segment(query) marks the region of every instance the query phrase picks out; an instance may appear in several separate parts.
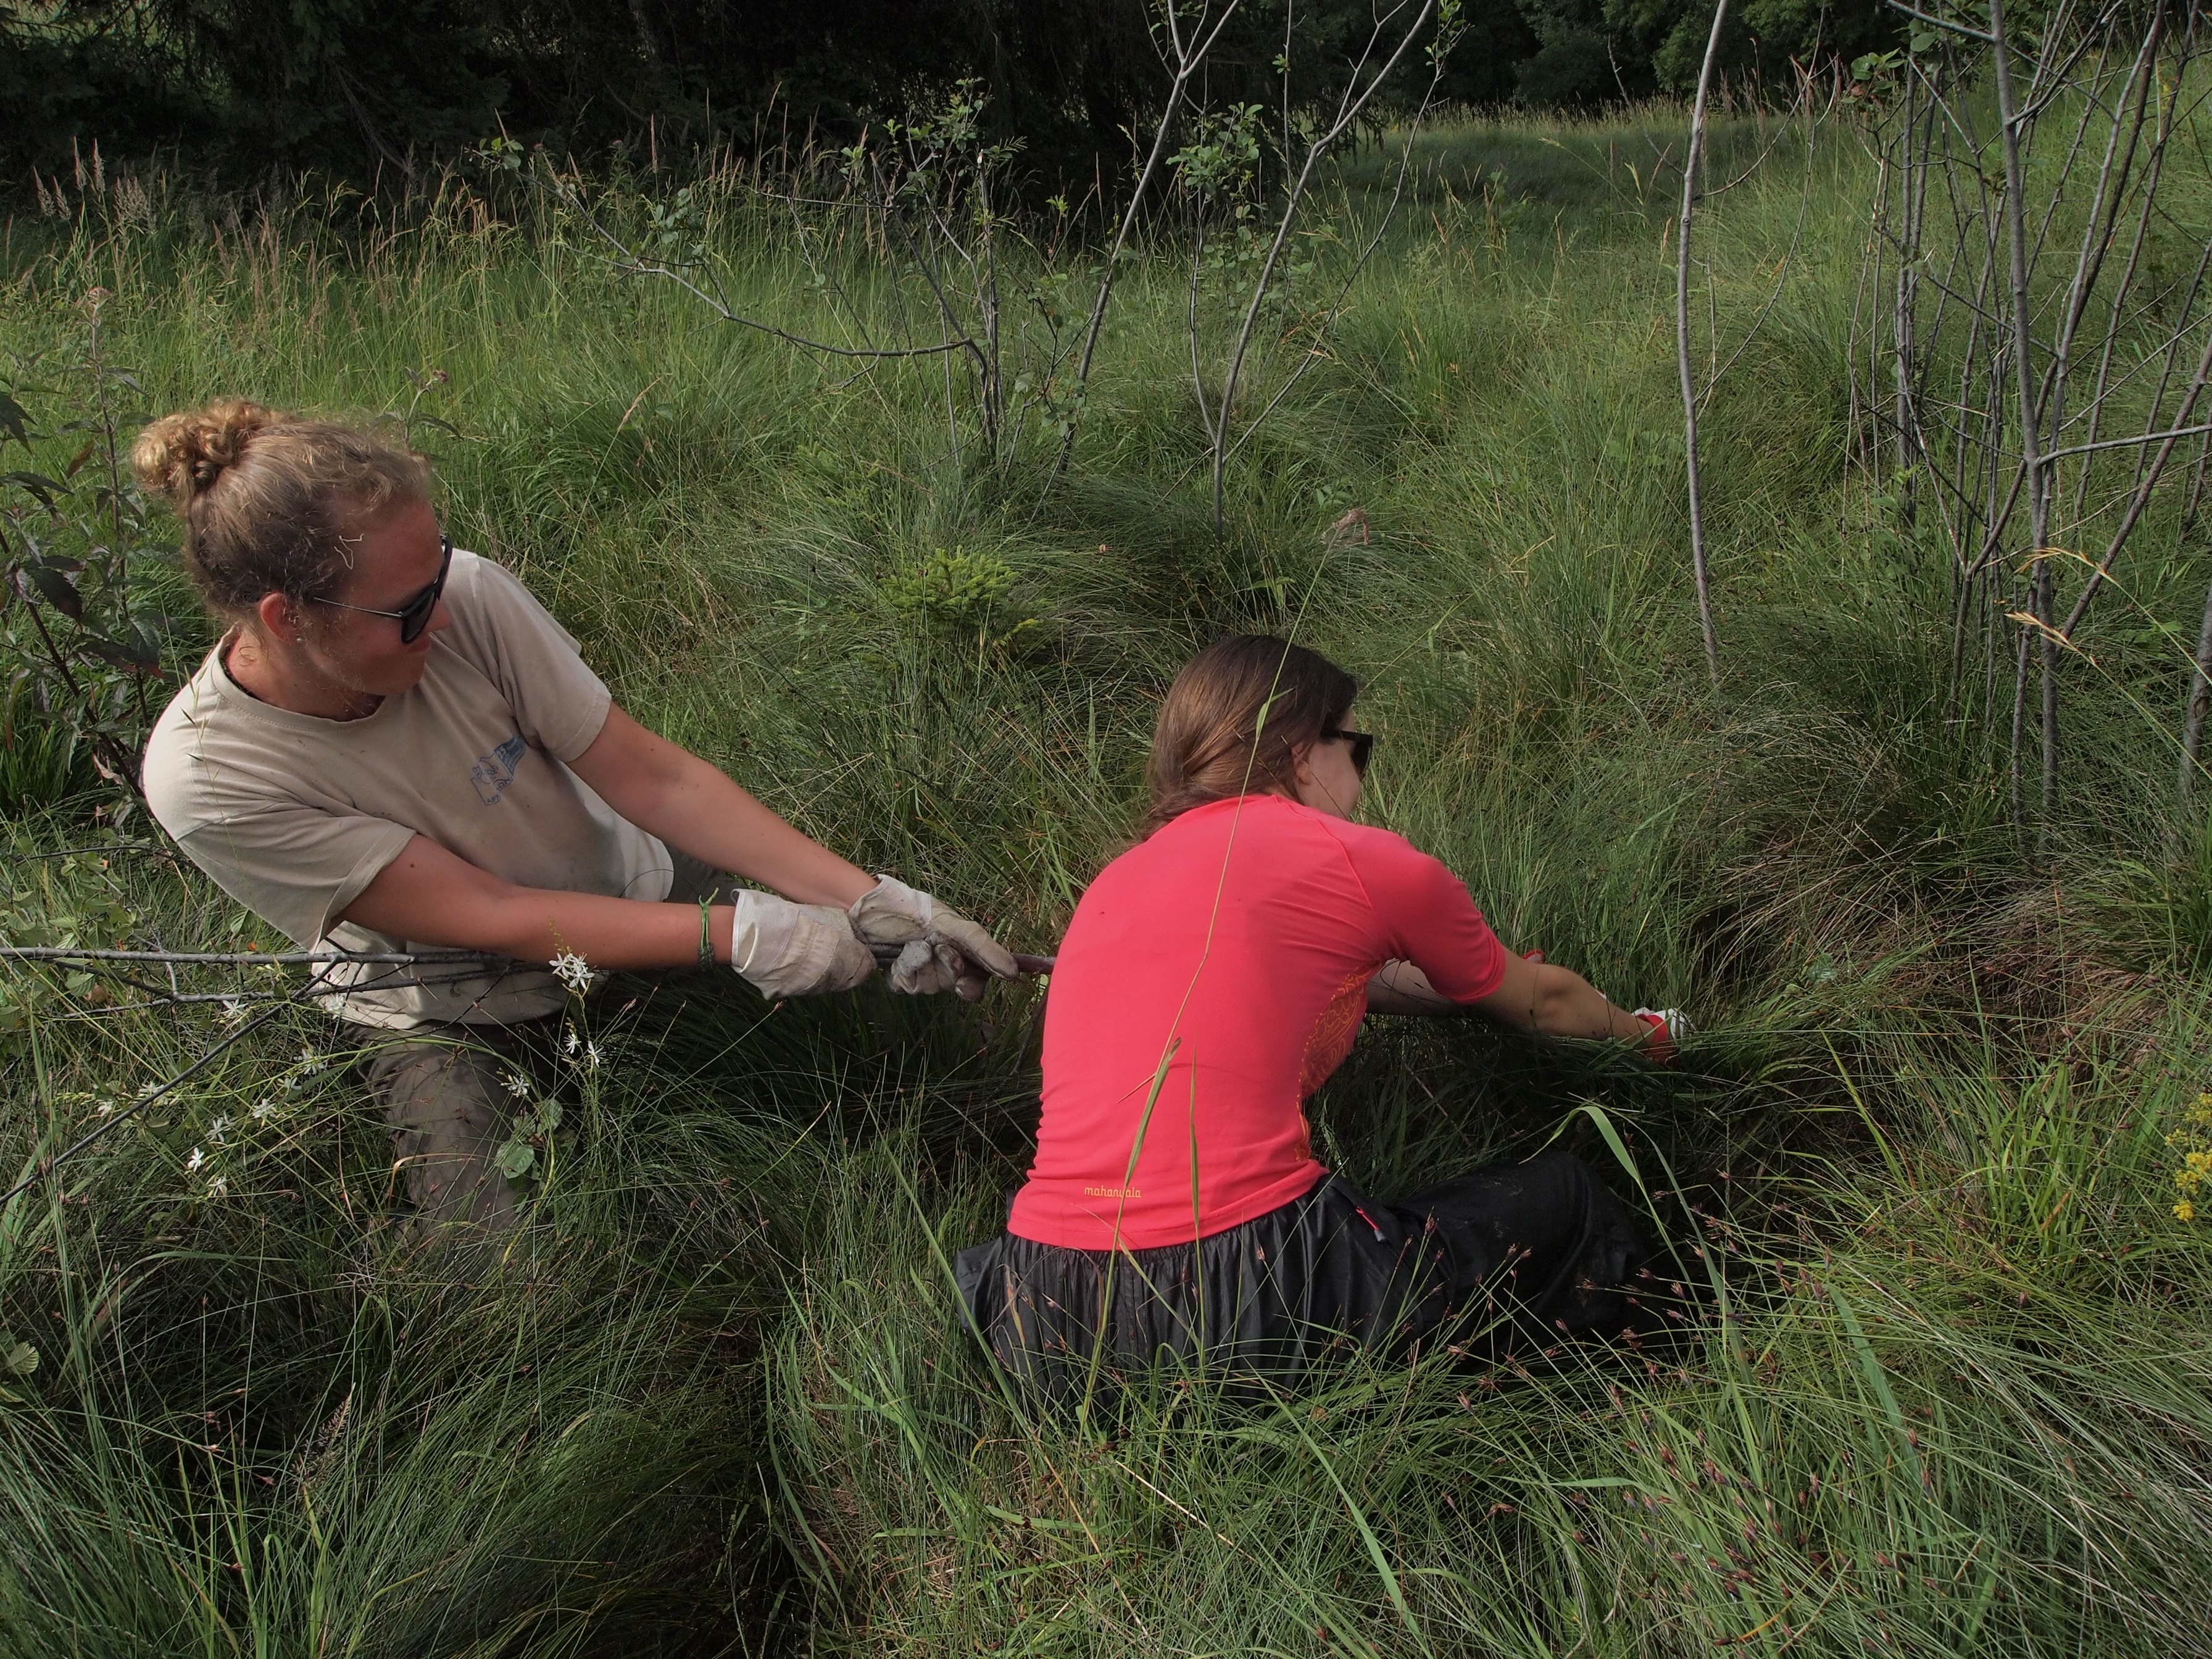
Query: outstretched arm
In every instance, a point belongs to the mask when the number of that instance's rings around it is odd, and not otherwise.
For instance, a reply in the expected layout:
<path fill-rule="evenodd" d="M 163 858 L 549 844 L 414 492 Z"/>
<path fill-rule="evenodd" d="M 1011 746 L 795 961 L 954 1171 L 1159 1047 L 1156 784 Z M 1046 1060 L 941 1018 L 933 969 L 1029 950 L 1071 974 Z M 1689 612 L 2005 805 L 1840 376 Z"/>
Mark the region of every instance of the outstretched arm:
<path fill-rule="evenodd" d="M 830 906 L 848 916 L 852 932 L 862 945 L 899 947 L 890 977 L 894 990 L 919 994 L 955 989 L 969 1001 L 983 995 L 987 975 L 1012 979 L 1017 972 L 1014 960 L 986 931 L 928 894 L 867 873 L 792 827 L 718 769 L 641 726 L 614 705 L 595 740 L 571 764 L 578 775 L 629 821 L 694 858 L 768 887 L 799 904 Z"/>
<path fill-rule="evenodd" d="M 545 962 L 565 951 L 580 956 L 595 967 L 632 969 L 687 966 L 699 960 L 700 918 L 691 907 L 580 892 L 520 886 L 486 872 L 419 834 L 349 907 L 342 919 L 372 931 L 425 945 L 483 951 L 526 961 Z M 715 769 L 641 726 L 617 707 L 611 707 L 598 738 L 570 764 L 578 775 L 625 818 L 704 862 L 769 887 L 799 904 L 828 904 L 840 912 L 877 884 L 873 878 L 792 827 Z M 716 962 L 731 962 L 736 921 L 734 907 L 723 903 L 707 912 L 708 944 Z"/>
<path fill-rule="evenodd" d="M 1529 960 L 1507 952 L 1504 978 L 1494 993 L 1468 1004 L 1455 1003 L 1437 993 L 1418 966 L 1404 961 L 1389 963 L 1370 981 L 1368 1000 L 1370 1012 L 1435 1015 L 1475 1012 L 1526 1030 L 1553 1036 L 1616 1039 L 1640 1043 L 1651 1038 L 1654 1028 L 1634 1014 L 1616 1007 L 1579 975 L 1556 965 Z"/>
<path fill-rule="evenodd" d="M 695 907 L 585 893 L 521 887 L 488 872 L 418 834 L 353 902 L 339 919 L 377 933 L 422 945 L 479 951 L 524 961 L 547 962 L 562 952 L 574 952 L 598 968 L 641 969 L 690 965 L 697 960 L 700 923 Z M 717 961 L 729 960 L 734 913 L 730 906 L 715 906 L 709 913 L 710 943 Z"/>
<path fill-rule="evenodd" d="M 848 907 L 876 885 L 877 879 L 793 828 L 714 767 L 641 726 L 618 706 L 611 706 L 605 726 L 592 744 L 570 763 L 572 769 L 622 816 L 668 844 L 713 866 L 757 883 L 799 902 Z"/>

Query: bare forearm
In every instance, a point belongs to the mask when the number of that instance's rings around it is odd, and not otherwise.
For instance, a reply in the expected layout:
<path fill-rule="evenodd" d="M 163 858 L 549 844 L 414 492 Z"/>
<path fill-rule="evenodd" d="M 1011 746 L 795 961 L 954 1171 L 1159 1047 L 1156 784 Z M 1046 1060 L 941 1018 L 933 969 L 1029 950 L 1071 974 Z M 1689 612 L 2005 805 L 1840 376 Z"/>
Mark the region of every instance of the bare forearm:
<path fill-rule="evenodd" d="M 700 917 L 697 907 L 512 884 L 474 866 L 426 837 L 416 836 L 338 918 L 380 934 L 422 945 L 473 951 L 540 963 L 570 952 L 600 968 L 646 969 L 694 964 L 699 957 Z M 733 920 L 732 906 L 715 906 L 708 914 L 709 942 L 716 961 L 729 960 Z"/>
<path fill-rule="evenodd" d="M 487 951 L 524 961 L 547 962 L 565 952 L 580 956 L 594 968 L 635 969 L 678 967 L 696 963 L 699 956 L 700 917 L 697 907 L 550 890 L 510 888 L 484 909 L 475 927 L 455 927 L 475 936 L 434 940 L 418 931 L 416 940 Z M 724 904 L 708 909 L 709 942 L 716 962 L 729 960 L 733 911 Z"/>
<path fill-rule="evenodd" d="M 1422 970 L 1411 962 L 1392 961 L 1370 979 L 1366 1003 L 1370 1012 L 1423 1016 L 1439 1016 L 1480 1012 L 1543 1035 L 1644 1041 L 1650 1029 L 1632 1014 L 1615 1007 L 1579 976 L 1565 969 L 1531 962 L 1524 971 L 1529 975 L 1525 995 L 1506 999 L 1494 997 L 1481 1004 L 1457 1004 L 1437 992 Z"/>
<path fill-rule="evenodd" d="M 1475 1012 L 1527 1031 L 1555 1036 L 1619 1040 L 1641 1045 L 1650 1041 L 1651 1027 L 1629 1012 L 1617 1008 L 1579 975 L 1562 968 L 1507 953 L 1498 989 L 1462 1006 L 1443 997 L 1413 963 L 1389 963 L 1369 985 L 1369 1007 L 1375 1012 L 1419 1013 Z"/>
<path fill-rule="evenodd" d="M 1580 976 L 1565 969 L 1550 964 L 1537 964 L 1538 992 L 1533 1012 L 1533 1029 L 1547 1035 L 1596 1039 L 1611 1038 L 1641 1043 L 1650 1037 L 1650 1028 L 1628 1011 L 1618 1008 Z"/>
<path fill-rule="evenodd" d="M 798 902 L 847 907 L 877 884 L 872 876 L 804 835 L 714 767 L 688 755 L 680 777 L 634 821 L 665 842 L 707 863 L 767 887 Z"/>
<path fill-rule="evenodd" d="M 422 946 L 469 950 L 526 962 L 548 963 L 562 953 L 574 953 L 597 968 L 643 969 L 684 965 L 698 960 L 700 918 L 696 907 L 569 891 L 520 887 L 499 880 L 419 836 L 346 910 L 343 921 Z M 733 912 L 725 905 L 709 913 L 710 939 L 719 960 L 728 959 Z"/>
<path fill-rule="evenodd" d="M 611 708 L 600 735 L 570 764 L 618 813 L 672 847 L 711 866 L 763 885 L 798 902 L 847 907 L 877 884 L 873 878 L 790 825 L 717 769 L 640 726 L 618 707 Z"/>

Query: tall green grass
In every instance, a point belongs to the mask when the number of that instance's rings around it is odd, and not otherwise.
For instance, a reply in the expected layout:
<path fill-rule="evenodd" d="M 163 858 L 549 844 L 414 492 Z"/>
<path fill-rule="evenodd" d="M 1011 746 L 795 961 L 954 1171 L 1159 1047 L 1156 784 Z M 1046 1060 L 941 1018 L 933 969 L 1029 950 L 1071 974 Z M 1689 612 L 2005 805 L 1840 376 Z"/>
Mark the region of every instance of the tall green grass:
<path fill-rule="evenodd" d="M 1307 379 L 1234 467 L 1224 533 L 1212 529 L 1173 248 L 1150 247 L 1126 276 L 1071 472 L 1037 507 L 1051 445 L 1032 437 L 1003 476 L 951 453 L 939 370 L 826 368 L 605 268 L 556 222 L 489 210 L 463 180 L 398 222 L 309 196 L 231 217 L 184 198 L 10 228 L 3 316 L 21 349 L 62 356 L 90 285 L 152 410 L 226 392 L 364 415 L 419 404 L 456 538 L 521 569 L 641 718 L 712 758 L 810 830 L 1043 948 L 1130 826 L 1153 700 L 1180 659 L 1224 627 L 1293 628 L 1358 673 L 1379 749 L 1368 811 L 1454 864 L 1509 940 L 1583 969 L 1617 998 L 1687 1006 L 1705 1028 L 1677 1073 L 1472 1028 L 1378 1023 L 1312 1114 L 1328 1160 L 1385 1194 L 1565 1137 L 1666 1220 L 1704 1317 L 1645 1352 L 1571 1351 L 1532 1370 L 1359 1364 L 1257 1407 L 1182 1378 L 1134 1391 L 1108 1431 L 1024 1420 L 960 1336 L 944 1259 L 996 1228 L 1034 1127 L 1036 991 L 966 1010 L 882 998 L 774 1012 L 719 980 L 623 983 L 577 1016 L 603 1053 L 566 1085 L 575 1129 L 511 1255 L 458 1273 L 400 1243 L 383 1139 L 312 1020 L 287 1015 L 0 1216 L 0 1333 L 37 1360 L 0 1378 L 0 1644 L 11 1653 L 1264 1652 L 2166 1652 L 2201 1645 L 2212 1252 L 2172 1212 L 2171 1131 L 2205 1082 L 2206 830 L 2164 805 L 2200 546 L 2160 547 L 2069 697 L 2070 788 L 2047 870 L 2020 861 L 1986 726 L 1947 710 L 1943 572 L 1883 532 L 1879 481 L 1853 475 L 1847 347 L 1872 177 L 1846 131 L 1785 142 L 1701 230 L 1727 374 L 1708 422 L 1726 685 L 1706 689 L 1688 592 L 1660 151 L 1680 128 L 1662 110 L 1617 126 L 1466 125 L 1424 137 L 1415 187 Z M 0 1053 L 0 1174 L 50 1152 L 224 1034 L 221 1007 L 114 1013 L 61 989 Z M 169 946 L 256 939 L 261 929 L 168 860 L 27 856 L 149 834 L 89 821 L 82 793 L 11 822 L 8 879 L 40 915 L 116 903 Z M 715 233 L 744 301 L 794 326 L 836 325 L 783 231 L 731 200 Z M 917 607 L 913 574 L 941 550 L 987 563 L 1003 592 L 986 616 Z M 1359 157 L 1332 210 L 1346 228 L 1374 222 L 1382 175 Z M 897 297 L 856 255 L 848 289 L 888 317 Z M 1749 162 L 1765 137 L 1749 122 L 1722 134 L 1717 167 Z M 1370 540 L 1324 533 L 1358 506 Z"/>

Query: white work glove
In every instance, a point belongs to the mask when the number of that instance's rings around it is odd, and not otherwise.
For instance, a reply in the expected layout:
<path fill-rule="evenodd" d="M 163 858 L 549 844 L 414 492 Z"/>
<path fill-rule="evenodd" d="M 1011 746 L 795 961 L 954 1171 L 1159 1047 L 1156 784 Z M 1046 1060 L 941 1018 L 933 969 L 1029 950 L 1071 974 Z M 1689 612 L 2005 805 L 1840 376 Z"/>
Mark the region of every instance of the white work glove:
<path fill-rule="evenodd" d="M 931 994 L 954 988 L 965 1001 L 979 1000 L 986 988 L 985 972 L 1007 980 L 1018 973 L 1012 957 L 980 927 L 923 892 L 885 875 L 849 908 L 851 931 L 865 945 L 896 945 L 902 948 L 888 969 L 892 989 L 907 994 Z"/>
<path fill-rule="evenodd" d="M 1673 1064 L 1679 1042 L 1693 1034 L 1694 1028 L 1686 1015 L 1680 1011 L 1671 1009 L 1659 1010 L 1640 1007 L 1633 1011 L 1634 1016 L 1652 1027 L 1653 1034 L 1644 1045 L 1644 1052 L 1658 1064 Z"/>
<path fill-rule="evenodd" d="M 844 911 L 834 906 L 800 905 L 768 892 L 741 889 L 734 896 L 731 962 L 737 973 L 770 998 L 777 999 L 842 992 L 860 985 L 875 969 L 874 957 L 854 934 Z"/>

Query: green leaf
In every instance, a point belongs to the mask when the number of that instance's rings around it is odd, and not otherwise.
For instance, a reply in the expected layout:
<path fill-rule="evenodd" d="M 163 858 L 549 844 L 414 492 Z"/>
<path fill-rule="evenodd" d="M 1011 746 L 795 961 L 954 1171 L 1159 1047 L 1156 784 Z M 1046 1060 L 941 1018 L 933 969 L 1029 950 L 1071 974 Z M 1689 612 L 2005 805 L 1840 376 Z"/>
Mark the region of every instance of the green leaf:
<path fill-rule="evenodd" d="M 0 1370 L 18 1377 L 27 1377 L 37 1370 L 40 1364 L 40 1353 L 32 1345 L 25 1341 L 19 1341 L 7 1347 L 4 1353 L 0 1353 Z"/>
<path fill-rule="evenodd" d="M 51 507 L 56 496 L 69 494 L 68 486 L 42 474 L 21 471 L 13 471 L 0 475 L 0 483 L 11 483 L 22 488 L 38 498 L 42 505 Z"/>
<path fill-rule="evenodd" d="M 112 665 L 137 672 L 150 672 L 158 667 L 158 656 L 146 647 L 150 642 L 141 641 L 128 644 L 98 635 L 87 635 L 81 641 L 84 648 Z"/>
<path fill-rule="evenodd" d="M 27 412 L 11 398 L 3 392 L 0 392 L 0 433 L 11 437 L 18 443 L 28 448 L 27 424 Z"/>
<path fill-rule="evenodd" d="M 82 601 L 75 586 L 67 577 L 39 564 L 23 567 L 22 575 L 48 603 L 74 621 L 82 621 Z"/>
<path fill-rule="evenodd" d="M 495 1166 L 510 1181 L 521 1179 L 531 1172 L 536 1164 L 537 1156 L 535 1150 L 525 1142 L 519 1140 L 511 1140 L 501 1146 L 494 1156 Z"/>

